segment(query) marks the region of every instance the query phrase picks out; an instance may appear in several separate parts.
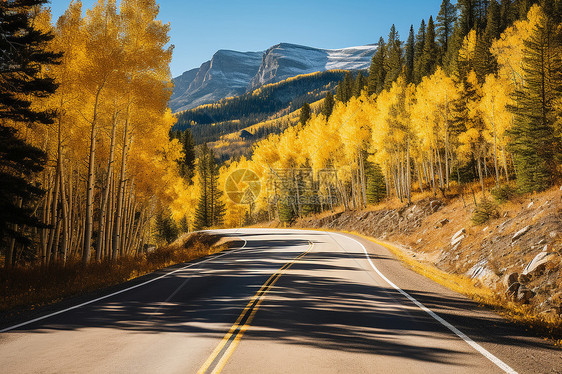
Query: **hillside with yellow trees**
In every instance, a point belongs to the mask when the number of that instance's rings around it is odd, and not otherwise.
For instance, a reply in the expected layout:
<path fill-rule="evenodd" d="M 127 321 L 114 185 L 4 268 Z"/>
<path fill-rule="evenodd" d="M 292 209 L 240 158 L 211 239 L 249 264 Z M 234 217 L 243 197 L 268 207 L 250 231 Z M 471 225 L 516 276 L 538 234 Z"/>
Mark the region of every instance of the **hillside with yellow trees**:
<path fill-rule="evenodd" d="M 499 34 L 497 38 L 483 40 L 483 35 L 489 33 L 500 12 L 494 13 L 492 8 L 499 5 L 492 0 L 487 17 L 488 27 L 472 27 L 461 39 L 459 30 L 449 36 L 452 44 L 457 37 L 459 49 L 451 58 L 451 50 L 440 47 L 434 30 L 428 30 L 424 48 L 419 46 L 420 40 L 411 36 L 405 47 L 405 57 L 397 53 L 398 72 L 392 80 L 392 48 L 403 48 L 395 30 L 391 31 L 389 43 L 381 42 L 382 64 L 377 66 L 378 51 L 374 57 L 370 76 L 359 93 L 353 93 L 353 84 L 341 83 L 335 105 L 328 116 L 324 113 L 313 114 L 306 121 L 257 143 L 250 159 L 227 163 L 220 173 L 225 175 L 242 166 L 253 170 L 263 178 L 263 186 L 278 182 L 279 188 L 265 189 L 251 208 L 255 214 L 288 222 L 309 213 L 333 208 L 330 204 L 313 204 L 299 199 L 298 189 L 314 196 L 316 201 L 326 199 L 347 209 L 360 209 L 385 197 L 395 196 L 405 203 L 409 203 L 413 192 L 431 191 L 434 195 L 444 195 L 463 188 L 464 183 L 478 182 L 483 193 L 479 199 L 488 203 L 490 190 L 485 184 L 485 180 L 493 180 L 492 195 L 505 197 L 513 194 L 545 190 L 560 180 L 561 143 L 560 110 L 561 97 L 559 27 L 556 11 L 544 8 L 558 6 L 558 2 L 529 7 L 529 11 Z M 413 74 L 408 74 L 408 44 L 413 46 L 412 50 L 421 49 L 421 60 L 429 62 L 422 73 L 423 64 L 411 61 Z M 336 178 L 322 188 L 319 173 L 326 170 L 335 170 Z M 283 178 L 275 174 L 292 169 L 292 184 L 279 182 Z M 378 70 L 385 70 L 381 81 Z M 240 222 L 240 217 L 226 221 Z M 350 91 L 342 99 L 341 92 Z M 300 170 L 310 170 L 306 176 Z M 434 57 L 428 44 L 433 45 Z"/>

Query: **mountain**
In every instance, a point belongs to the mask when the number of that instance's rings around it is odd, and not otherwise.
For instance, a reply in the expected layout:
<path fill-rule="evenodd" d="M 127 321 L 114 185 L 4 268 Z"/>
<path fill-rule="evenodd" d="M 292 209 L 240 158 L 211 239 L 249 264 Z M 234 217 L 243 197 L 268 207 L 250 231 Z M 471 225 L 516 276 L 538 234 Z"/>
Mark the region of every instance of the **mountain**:
<path fill-rule="evenodd" d="M 175 112 L 191 109 L 204 104 L 212 103 L 227 97 L 237 96 L 254 90 L 266 84 L 279 82 L 299 75 L 331 70 L 367 70 L 377 46 L 371 45 L 331 50 L 315 48 L 286 43 L 280 43 L 263 52 L 241 52 L 226 50 L 220 50 L 214 54 L 211 60 L 202 64 L 200 68 L 189 70 L 173 80 L 175 87 L 169 103 L 170 108 Z"/>
<path fill-rule="evenodd" d="M 324 98 L 327 92 L 335 92 L 338 83 L 344 78 L 346 72 L 342 70 L 329 70 L 290 77 L 280 82 L 264 85 L 250 92 L 234 97 L 225 98 L 215 102 L 211 105 L 204 105 L 191 109 L 187 109 L 177 114 L 177 121 L 174 127 L 175 132 L 191 128 L 193 137 L 196 144 L 216 141 L 222 136 L 270 119 L 277 118 L 300 109 L 305 102 L 312 103 Z"/>
<path fill-rule="evenodd" d="M 334 70 L 363 70 L 369 68 L 376 46 L 371 45 L 332 50 L 315 48 L 286 43 L 280 43 L 267 50 L 263 55 L 262 61 L 257 74 L 252 79 L 249 89 L 255 89 L 265 84 L 278 82 L 294 76 L 321 71 Z"/>
<path fill-rule="evenodd" d="M 189 70 L 173 80 L 175 87 L 168 106 L 174 111 L 179 111 L 196 107 L 200 105 L 214 102 L 226 97 L 237 96 L 246 92 L 247 86 L 260 68 L 263 52 L 241 52 L 226 50 L 219 50 L 213 56 L 211 60 L 203 63 L 199 69 Z"/>

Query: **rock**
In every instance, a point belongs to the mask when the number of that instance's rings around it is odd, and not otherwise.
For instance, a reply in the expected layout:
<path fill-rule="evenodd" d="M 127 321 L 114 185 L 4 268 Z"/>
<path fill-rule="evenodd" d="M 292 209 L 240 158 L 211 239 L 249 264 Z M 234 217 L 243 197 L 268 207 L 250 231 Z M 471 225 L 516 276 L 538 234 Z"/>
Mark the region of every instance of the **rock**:
<path fill-rule="evenodd" d="M 443 219 L 437 222 L 434 226 L 436 228 L 440 228 L 444 226 L 445 224 L 449 223 L 449 221 L 446 217 L 445 219 Z"/>
<path fill-rule="evenodd" d="M 515 298 L 516 297 L 520 286 L 521 286 L 520 283 L 516 282 L 512 284 L 511 284 L 509 288 L 506 291 L 506 295 L 511 298 Z"/>
<path fill-rule="evenodd" d="M 516 272 L 512 272 L 512 273 L 507 274 L 504 278 L 503 282 L 505 287 L 508 289 L 510 288 L 512 284 L 517 283 L 519 276 L 520 275 Z"/>
<path fill-rule="evenodd" d="M 517 296 L 516 300 L 520 302 L 525 304 L 529 303 L 530 299 L 534 297 L 535 293 L 523 285 L 520 285 L 520 286 L 517 292 Z"/>
<path fill-rule="evenodd" d="M 498 233 L 501 233 L 505 228 L 511 221 L 511 219 L 508 219 L 502 223 L 498 226 Z"/>
<path fill-rule="evenodd" d="M 465 235 L 464 235 L 466 232 L 465 228 L 462 228 L 462 229 L 455 233 L 451 240 L 451 245 L 454 246 L 461 242 L 465 237 Z"/>
<path fill-rule="evenodd" d="M 485 232 L 490 228 L 487 226 L 481 231 Z"/>
<path fill-rule="evenodd" d="M 469 270 L 468 274 L 471 279 L 476 279 L 485 285 L 489 287 L 493 287 L 498 279 L 495 273 L 486 267 L 487 262 L 488 261 L 484 260 L 479 262 Z"/>
<path fill-rule="evenodd" d="M 553 239 L 557 236 L 557 232 L 555 231 L 553 231 L 549 233 L 550 238 L 554 238 Z"/>
<path fill-rule="evenodd" d="M 514 242 L 530 230 L 531 226 L 528 225 L 516 232 L 512 238 L 512 242 Z"/>
<path fill-rule="evenodd" d="M 525 274 L 520 274 L 518 278 L 518 282 L 522 284 L 525 284 L 529 282 L 530 280 L 530 279 L 529 275 Z"/>
<path fill-rule="evenodd" d="M 527 275 L 531 275 L 535 274 L 540 273 L 545 269 L 546 265 L 551 259 L 553 253 L 547 253 L 547 246 L 545 246 L 542 252 L 536 255 L 531 262 L 529 262 L 522 273 L 522 274 Z"/>
<path fill-rule="evenodd" d="M 452 240 L 456 239 L 459 236 L 466 233 L 466 232 L 465 228 L 462 228 L 462 229 L 458 231 L 453 235 Z"/>
<path fill-rule="evenodd" d="M 453 237 L 453 239 L 451 241 L 451 245 L 454 247 L 458 245 L 465 237 L 465 235 L 459 235 L 461 236 Z"/>
<path fill-rule="evenodd" d="M 434 212 L 438 211 L 441 207 L 442 206 L 442 202 L 439 200 L 432 200 L 430 203 L 430 208 L 432 212 Z"/>

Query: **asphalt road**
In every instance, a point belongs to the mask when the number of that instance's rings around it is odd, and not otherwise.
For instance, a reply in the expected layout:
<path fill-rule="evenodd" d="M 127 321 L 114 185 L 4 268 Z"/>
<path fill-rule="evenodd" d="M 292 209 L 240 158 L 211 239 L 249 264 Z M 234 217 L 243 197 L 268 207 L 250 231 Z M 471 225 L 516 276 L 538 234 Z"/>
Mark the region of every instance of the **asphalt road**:
<path fill-rule="evenodd" d="M 522 330 L 465 298 L 407 269 L 383 247 L 354 236 L 312 231 L 259 229 L 221 230 L 225 234 L 239 238 L 243 247 L 191 263 L 165 270 L 88 299 L 72 300 L 38 312 L 35 321 L 19 321 L 0 327 L 0 373 L 212 373 L 503 373 L 562 373 L 562 352 L 543 340 L 529 336 Z"/>

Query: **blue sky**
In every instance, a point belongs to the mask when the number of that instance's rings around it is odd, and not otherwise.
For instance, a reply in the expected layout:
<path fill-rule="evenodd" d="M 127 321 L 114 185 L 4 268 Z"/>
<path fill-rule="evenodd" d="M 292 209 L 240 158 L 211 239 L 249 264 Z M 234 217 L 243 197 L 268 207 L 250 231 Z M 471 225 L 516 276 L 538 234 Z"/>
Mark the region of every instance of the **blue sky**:
<path fill-rule="evenodd" d="M 172 75 L 176 76 L 209 60 L 218 49 L 229 49 L 241 51 L 261 51 L 280 42 L 286 42 L 322 48 L 337 48 L 376 43 L 382 34 L 386 39 L 390 27 L 394 22 L 402 40 L 406 39 L 411 23 L 416 31 L 422 18 L 428 19 L 430 15 L 436 16 L 442 0 L 338 0 L 290 0 L 278 1 L 256 0 L 160 0 L 160 20 L 171 23 L 171 43 L 175 45 L 173 60 L 171 65 Z M 70 4 L 70 0 L 51 0 L 51 7 L 55 21 Z M 83 0 L 84 8 L 90 8 L 96 0 Z"/>

